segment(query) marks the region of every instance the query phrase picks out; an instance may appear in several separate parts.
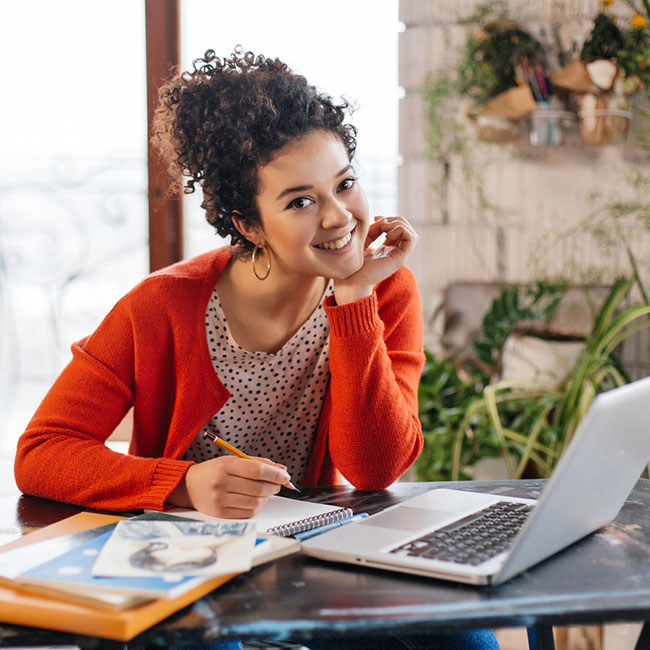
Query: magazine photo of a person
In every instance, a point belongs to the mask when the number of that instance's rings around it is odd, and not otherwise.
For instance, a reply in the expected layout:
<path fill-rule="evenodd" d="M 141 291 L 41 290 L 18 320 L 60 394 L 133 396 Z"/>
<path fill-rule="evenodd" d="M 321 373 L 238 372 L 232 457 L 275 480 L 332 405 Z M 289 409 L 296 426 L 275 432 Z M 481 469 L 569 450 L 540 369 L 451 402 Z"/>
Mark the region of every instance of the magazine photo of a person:
<path fill-rule="evenodd" d="M 216 575 L 225 571 L 242 570 L 240 566 L 250 562 L 255 541 L 255 525 L 248 523 L 236 522 L 219 524 L 195 521 L 148 521 L 126 520 L 120 522 L 102 550 L 93 568 L 93 574 L 100 576 L 147 576 L 165 574 L 170 580 L 187 575 Z M 232 561 L 232 554 L 237 556 L 236 567 Z"/>

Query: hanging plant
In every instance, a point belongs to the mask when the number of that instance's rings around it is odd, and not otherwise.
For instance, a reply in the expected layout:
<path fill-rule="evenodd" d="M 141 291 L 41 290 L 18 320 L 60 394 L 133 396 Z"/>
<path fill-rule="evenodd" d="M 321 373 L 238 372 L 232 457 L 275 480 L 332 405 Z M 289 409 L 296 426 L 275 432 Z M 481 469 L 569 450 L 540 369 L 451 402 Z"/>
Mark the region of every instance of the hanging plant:
<path fill-rule="evenodd" d="M 544 52 L 540 43 L 527 32 L 522 29 L 513 21 L 493 21 L 483 25 L 481 29 L 471 35 L 466 44 L 461 64 L 459 68 L 459 89 L 461 93 L 469 95 L 479 104 L 483 104 L 500 93 L 520 86 L 517 67 L 525 61 L 533 68 L 544 64 Z"/>
<path fill-rule="evenodd" d="M 597 15 L 590 34 L 583 45 L 580 55 L 580 60 L 587 63 L 600 59 L 616 59 L 620 50 L 623 46 L 624 38 L 614 19 L 606 13 L 602 12 Z"/>

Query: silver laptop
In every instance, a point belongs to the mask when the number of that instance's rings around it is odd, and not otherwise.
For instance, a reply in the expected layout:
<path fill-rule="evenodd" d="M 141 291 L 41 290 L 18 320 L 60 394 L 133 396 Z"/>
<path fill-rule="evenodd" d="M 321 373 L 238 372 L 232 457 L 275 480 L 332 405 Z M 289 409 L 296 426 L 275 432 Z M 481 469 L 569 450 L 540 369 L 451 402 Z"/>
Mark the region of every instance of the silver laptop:
<path fill-rule="evenodd" d="M 543 490 L 538 500 L 513 498 L 497 494 L 485 494 L 457 489 L 434 489 L 373 515 L 303 541 L 303 553 L 313 557 L 473 584 L 500 584 L 610 522 L 618 513 L 650 458 L 650 377 L 606 392 L 597 396 Z"/>

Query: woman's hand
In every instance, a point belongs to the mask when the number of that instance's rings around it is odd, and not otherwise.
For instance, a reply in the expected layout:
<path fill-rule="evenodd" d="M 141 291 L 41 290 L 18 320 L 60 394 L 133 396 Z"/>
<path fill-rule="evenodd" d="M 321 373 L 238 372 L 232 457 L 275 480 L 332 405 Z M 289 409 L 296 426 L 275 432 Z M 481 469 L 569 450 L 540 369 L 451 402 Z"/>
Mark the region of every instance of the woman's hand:
<path fill-rule="evenodd" d="M 223 456 L 193 465 L 189 468 L 181 482 L 168 498 L 167 503 L 175 506 L 190 507 L 206 514 L 222 518 L 250 518 L 258 512 L 271 495 L 276 494 L 282 485 L 290 481 L 290 477 L 285 466 L 263 458 L 245 459 L 233 456 Z"/>
<path fill-rule="evenodd" d="M 406 259 L 416 244 L 418 236 L 412 226 L 404 217 L 397 216 L 388 218 L 376 217 L 374 223 L 370 225 L 364 246 L 365 250 L 384 233 L 385 237 L 383 244 L 373 251 L 366 250 L 364 263 L 360 270 L 347 278 L 333 281 L 336 301 L 339 305 L 354 301 L 371 295 L 373 286 L 388 277 L 404 265 Z"/>

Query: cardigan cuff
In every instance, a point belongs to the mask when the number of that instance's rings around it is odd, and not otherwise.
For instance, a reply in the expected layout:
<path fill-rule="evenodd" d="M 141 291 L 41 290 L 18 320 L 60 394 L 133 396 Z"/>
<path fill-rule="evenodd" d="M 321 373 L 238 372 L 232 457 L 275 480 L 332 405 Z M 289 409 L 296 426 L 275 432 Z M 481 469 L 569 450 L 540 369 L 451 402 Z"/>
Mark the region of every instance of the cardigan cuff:
<path fill-rule="evenodd" d="M 336 305 L 334 296 L 328 296 L 323 304 L 329 320 L 332 334 L 338 336 L 349 336 L 372 330 L 382 325 L 382 321 L 379 317 L 377 297 L 374 291 L 371 295 L 356 301 L 342 305 Z"/>
<path fill-rule="evenodd" d="M 166 500 L 170 494 L 178 485 L 184 476 L 190 466 L 194 464 L 192 461 L 183 461 L 164 458 L 159 458 L 152 478 L 151 489 L 142 498 L 141 508 L 146 508 L 160 510 L 164 510 Z"/>

